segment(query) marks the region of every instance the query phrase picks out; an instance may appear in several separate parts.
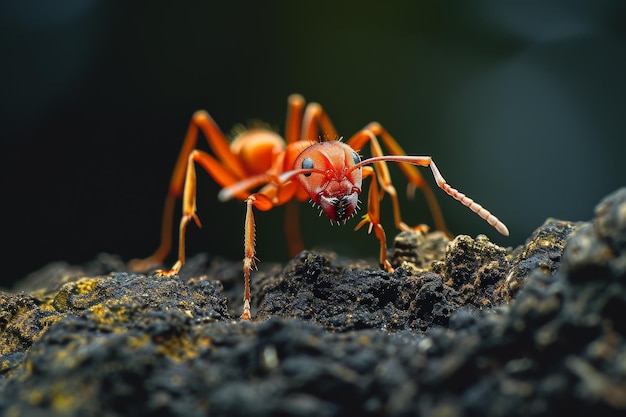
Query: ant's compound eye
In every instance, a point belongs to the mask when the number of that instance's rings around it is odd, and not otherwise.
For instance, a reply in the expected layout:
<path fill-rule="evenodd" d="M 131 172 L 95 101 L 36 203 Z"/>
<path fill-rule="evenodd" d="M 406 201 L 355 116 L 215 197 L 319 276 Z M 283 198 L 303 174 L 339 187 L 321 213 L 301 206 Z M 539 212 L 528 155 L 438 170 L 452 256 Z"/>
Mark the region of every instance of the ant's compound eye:
<path fill-rule="evenodd" d="M 361 162 L 361 160 L 359 156 L 356 152 L 353 152 L 352 157 L 353 155 L 353 160 L 355 165 Z"/>
<path fill-rule="evenodd" d="M 314 165 L 313 160 L 310 158 L 305 158 L 302 162 L 302 169 L 313 169 Z M 312 174 L 310 173 L 303 174 L 308 177 L 309 176 Z"/>

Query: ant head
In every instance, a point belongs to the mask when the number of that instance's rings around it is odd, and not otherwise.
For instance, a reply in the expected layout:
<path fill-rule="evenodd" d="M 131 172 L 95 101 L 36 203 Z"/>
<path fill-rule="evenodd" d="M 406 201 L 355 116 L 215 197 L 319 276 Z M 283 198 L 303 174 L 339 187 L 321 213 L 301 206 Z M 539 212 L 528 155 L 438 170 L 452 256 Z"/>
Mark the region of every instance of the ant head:
<path fill-rule="evenodd" d="M 294 169 L 313 170 L 296 176 L 296 180 L 308 194 L 314 204 L 315 202 L 330 219 L 339 222 L 344 222 L 355 214 L 358 207 L 358 196 L 361 192 L 362 180 L 362 168 L 352 168 L 361 161 L 359 155 L 348 145 L 339 141 L 328 141 L 314 144 L 302 151 L 295 161 Z"/>

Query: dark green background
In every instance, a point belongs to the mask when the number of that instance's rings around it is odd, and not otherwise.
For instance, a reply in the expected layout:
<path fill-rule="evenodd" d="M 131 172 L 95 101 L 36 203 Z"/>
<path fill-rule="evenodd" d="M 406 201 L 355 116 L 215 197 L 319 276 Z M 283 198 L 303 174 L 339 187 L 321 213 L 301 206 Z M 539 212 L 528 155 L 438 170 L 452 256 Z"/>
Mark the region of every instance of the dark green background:
<path fill-rule="evenodd" d="M 490 209 L 510 227 L 511 236 L 504 239 L 479 218 L 441 192 L 437 192 L 450 228 L 456 233 L 485 234 L 502 245 L 517 246 L 549 216 L 575 221 L 590 219 L 597 200 L 626 183 L 623 164 L 626 124 L 626 5 L 622 1 L 572 2 L 287 2 L 162 2 L 138 3 L 95 0 L 24 1 L 0 4 L 1 66 L 0 120 L 3 252 L 1 281 L 5 286 L 53 260 L 81 263 L 102 251 L 120 254 L 126 259 L 148 255 L 157 245 L 163 196 L 191 114 L 195 109 L 206 108 L 226 132 L 237 124 L 257 117 L 283 129 L 286 97 L 295 91 L 324 105 L 342 135 L 348 136 L 372 120 L 382 122 L 411 154 L 432 155 L 448 182 Z M 190 231 L 189 254 L 207 250 L 236 260 L 242 256 L 244 207 L 241 202 L 217 203 L 217 187 L 206 175 L 200 175 L 199 214 L 205 228 Z M 333 247 L 346 255 L 375 258 L 378 250 L 375 237 L 351 230 L 357 220 L 345 227 L 332 226 L 311 207 L 301 207 L 306 243 Z M 263 261 L 287 259 L 281 223 L 283 208 L 258 215 L 258 257 Z M 407 223 L 433 223 L 420 195 L 415 202 L 402 203 Z M 405 182 L 395 169 L 397 189 L 403 193 Z M 390 237 L 396 233 L 388 216 L 384 219 Z M 432 184 L 429 170 L 422 171 Z"/>

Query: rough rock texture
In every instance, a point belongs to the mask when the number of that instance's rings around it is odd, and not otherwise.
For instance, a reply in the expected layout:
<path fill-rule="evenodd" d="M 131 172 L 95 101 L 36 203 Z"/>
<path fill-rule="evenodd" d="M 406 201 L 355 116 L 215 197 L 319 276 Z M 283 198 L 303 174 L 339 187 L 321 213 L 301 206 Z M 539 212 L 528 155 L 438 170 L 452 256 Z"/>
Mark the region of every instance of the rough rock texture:
<path fill-rule="evenodd" d="M 397 416 L 420 415 L 453 416 L 625 415 L 626 407 L 626 193 L 623 188 L 600 202 L 593 221 L 580 223 L 549 219 L 519 248 L 500 248 L 484 236 L 447 238 L 443 233 L 401 233 L 390 251 L 394 274 L 328 253 L 304 252 L 285 265 L 263 265 L 253 278 L 253 322 L 237 320 L 241 307 L 241 265 L 201 255 L 189 259 L 180 277 L 168 278 L 122 272 L 125 266 L 116 256 L 102 255 L 84 267 L 55 263 L 29 276 L 11 293 L 0 293 L 0 415 L 5 416 L 245 416 L 339 416 L 352 415 Z"/>

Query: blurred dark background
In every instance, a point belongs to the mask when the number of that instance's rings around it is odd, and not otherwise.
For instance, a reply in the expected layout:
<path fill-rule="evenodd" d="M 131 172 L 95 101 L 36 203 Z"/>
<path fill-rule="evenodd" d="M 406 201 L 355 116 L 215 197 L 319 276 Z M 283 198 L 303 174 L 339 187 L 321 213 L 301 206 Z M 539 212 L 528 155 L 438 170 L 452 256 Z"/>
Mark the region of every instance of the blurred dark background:
<path fill-rule="evenodd" d="M 100 252 L 118 253 L 126 260 L 151 254 L 158 242 L 162 204 L 172 169 L 192 112 L 206 108 L 226 133 L 237 123 L 259 118 L 283 130 L 286 97 L 295 91 L 324 105 L 342 135 L 349 136 L 372 120 L 382 122 L 410 154 L 432 155 L 448 182 L 487 207 L 510 227 L 511 237 L 501 237 L 483 221 L 440 191 L 436 192 L 451 230 L 474 236 L 482 232 L 505 247 L 521 244 L 548 216 L 569 220 L 589 220 L 599 199 L 626 183 L 624 157 L 626 121 L 626 3 L 619 1 L 569 2 L 522 1 L 329 3 L 293 2 L 153 2 L 147 3 L 98 0 L 1 2 L 0 7 L 0 112 L 2 215 L 2 270 L 0 284 L 5 286 L 52 261 L 85 262 Z M 242 258 L 244 204 L 238 201 L 223 204 L 216 201 L 217 185 L 200 173 L 198 207 L 203 229 L 190 228 L 188 253 L 207 251 L 234 259 Z M 327 246 L 350 256 L 376 258 L 378 249 L 375 237 L 352 231 L 356 220 L 345 227 L 332 226 L 313 209 L 303 205 L 301 218 L 307 246 Z M 287 259 L 280 208 L 258 215 L 258 257 L 263 261 Z M 407 223 L 433 223 L 420 194 L 413 202 L 402 202 Z M 402 194 L 406 183 L 395 168 L 396 187 Z M 384 220 L 390 238 L 396 233 L 389 215 Z M 421 172 L 433 184 L 429 169 Z"/>

